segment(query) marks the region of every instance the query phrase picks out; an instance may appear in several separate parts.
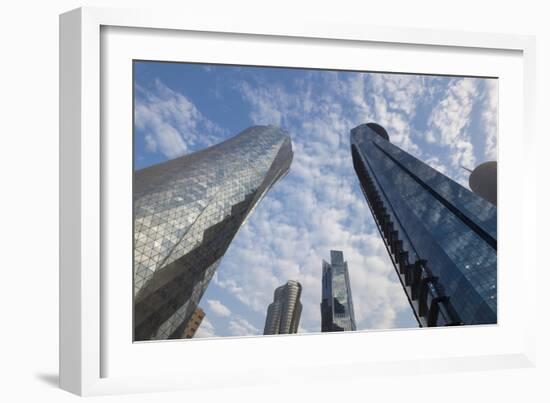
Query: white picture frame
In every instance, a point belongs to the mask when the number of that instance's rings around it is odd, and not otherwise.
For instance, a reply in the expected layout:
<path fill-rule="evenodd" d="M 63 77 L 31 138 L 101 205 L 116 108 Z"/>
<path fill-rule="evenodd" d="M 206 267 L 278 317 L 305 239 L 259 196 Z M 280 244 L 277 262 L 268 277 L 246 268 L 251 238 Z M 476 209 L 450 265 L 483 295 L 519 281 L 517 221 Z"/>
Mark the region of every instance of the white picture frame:
<path fill-rule="evenodd" d="M 242 386 L 274 382 L 296 382 L 298 373 L 301 379 L 323 379 L 330 368 L 338 368 L 341 377 L 447 371 L 527 367 L 534 365 L 534 340 L 535 284 L 525 279 L 536 277 L 535 255 L 530 252 L 529 234 L 535 233 L 534 183 L 535 179 L 534 137 L 535 39 L 529 36 L 390 28 L 310 20 L 284 21 L 233 19 L 209 19 L 163 10 L 124 10 L 97 8 L 82 8 L 60 15 L 60 384 L 62 388 L 80 395 L 127 393 L 235 385 Z M 510 194 L 510 202 L 499 203 L 499 242 L 516 245 L 513 251 L 499 251 L 499 271 L 501 259 L 518 270 L 507 278 L 510 285 L 499 283 L 499 322 L 499 326 L 441 330 L 366 332 L 278 337 L 209 340 L 187 343 L 185 352 L 176 342 L 135 344 L 113 326 L 112 285 L 106 286 L 107 249 L 104 232 L 106 218 L 103 210 L 115 171 L 107 170 L 111 147 L 126 147 L 104 136 L 111 128 L 104 100 L 105 94 L 122 94 L 118 83 L 102 80 L 107 56 L 105 32 L 115 32 L 108 46 L 119 46 L 119 56 L 132 57 L 130 45 L 126 55 L 115 37 L 118 31 L 124 36 L 143 34 L 142 48 L 149 46 L 147 36 L 154 31 L 157 41 L 166 41 L 157 52 L 164 59 L 179 36 L 191 32 L 195 38 L 212 34 L 219 38 L 251 39 L 259 45 L 281 46 L 291 52 L 288 42 L 306 46 L 316 40 L 323 46 L 359 48 L 372 45 L 382 49 L 394 47 L 396 53 L 408 51 L 425 52 L 432 62 L 436 61 L 430 52 L 443 52 L 449 58 L 460 58 L 463 52 L 485 57 L 512 54 L 508 76 L 512 95 L 502 94 L 502 112 L 521 104 L 521 110 L 514 116 L 500 114 L 499 121 L 505 141 L 500 145 L 499 166 L 499 198 Z M 316 349 L 342 344 L 343 337 L 348 351 L 357 351 L 346 360 L 325 360 L 315 355 Z M 184 354 L 192 363 L 193 371 L 187 373 L 180 360 L 167 361 L 173 354 Z M 134 369 L 141 359 L 144 367 L 165 363 L 157 375 Z M 505 161 L 513 150 L 521 154 L 521 172 Z M 472 73 L 489 67 L 457 65 L 455 73 Z M 205 57 L 204 61 L 219 62 L 233 55 L 201 56 L 197 52 L 195 58 Z M 301 357 L 283 361 L 280 353 L 285 350 L 302 353 Z M 236 60 L 243 64 L 251 63 L 250 56 L 235 50 Z M 216 371 L 203 364 L 201 357 L 220 361 Z M 408 345 L 429 345 L 434 345 L 433 351 L 412 351 Z M 260 64 L 270 64 L 267 52 L 256 52 L 256 57 L 266 57 Z M 109 107 L 125 109 L 123 99 L 120 106 L 109 97 Z M 514 183 L 517 195 L 502 182 Z M 514 301 L 510 294 L 511 284 L 517 287 Z M 399 346 L 406 337 L 407 345 L 389 350 L 389 346 Z M 116 360 L 130 362 L 127 366 L 115 364 Z M 503 230 L 502 216 L 508 217 Z M 123 229 L 124 223 L 111 225 Z M 514 138 L 511 128 L 520 133 Z M 261 362 L 269 359 L 270 368 Z M 500 320 L 503 308 L 505 321 Z M 453 346 L 460 340 L 463 346 Z M 513 217 L 502 212 L 513 212 Z"/>

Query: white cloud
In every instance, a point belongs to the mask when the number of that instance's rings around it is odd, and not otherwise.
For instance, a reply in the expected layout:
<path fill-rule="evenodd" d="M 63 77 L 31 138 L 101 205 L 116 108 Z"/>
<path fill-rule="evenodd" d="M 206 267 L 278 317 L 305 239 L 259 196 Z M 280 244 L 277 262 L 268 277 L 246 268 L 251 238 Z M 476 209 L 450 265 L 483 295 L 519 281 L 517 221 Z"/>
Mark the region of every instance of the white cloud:
<path fill-rule="evenodd" d="M 478 95 L 477 87 L 474 80 L 469 78 L 464 78 L 450 82 L 446 92 L 446 96 L 439 102 L 430 115 L 429 122 L 439 136 L 440 141 L 444 144 L 451 145 L 463 134 L 463 130 L 469 125 L 474 99 Z"/>
<path fill-rule="evenodd" d="M 220 127 L 206 118 L 186 96 L 169 88 L 157 78 L 152 89 L 136 87 L 135 120 L 135 127 L 143 133 L 147 150 L 154 153 L 159 152 L 171 159 L 187 153 L 196 148 L 203 148 L 218 142 L 224 132 Z"/>
<path fill-rule="evenodd" d="M 208 299 L 207 302 L 211 311 L 216 315 L 223 317 L 229 317 L 231 314 L 231 310 L 218 300 L 214 300 Z"/>
<path fill-rule="evenodd" d="M 370 74 L 372 82 L 372 90 L 379 96 L 383 96 L 387 102 L 389 107 L 393 110 L 401 112 L 410 118 L 414 117 L 416 111 L 419 98 L 426 96 L 426 92 L 425 77 L 420 75 L 381 74 Z"/>
<path fill-rule="evenodd" d="M 250 107 L 250 118 L 256 124 L 277 124 L 288 130 L 293 138 L 294 159 L 288 176 L 270 190 L 235 238 L 213 280 L 213 284 L 228 292 L 258 317 L 264 318 L 275 288 L 293 278 L 303 285 L 301 331 L 318 332 L 320 328 L 321 260 L 328 260 L 330 249 L 341 249 L 348 262 L 358 329 L 390 328 L 402 325 L 396 320 L 410 315 L 406 326 L 415 326 L 410 308 L 358 184 L 350 159 L 349 130 L 360 123 L 374 121 L 383 125 L 388 131 L 393 143 L 418 156 L 439 171 L 454 178 L 463 178 L 459 165 L 474 162 L 474 149 L 468 132 L 474 101 L 478 93 L 476 82 L 469 79 L 447 79 L 409 76 L 312 73 L 292 83 L 291 91 L 281 85 L 264 82 L 254 86 L 243 81 L 236 87 Z M 233 335 L 258 334 L 259 330 L 239 316 L 231 319 L 228 331 Z M 421 107 L 439 101 L 427 120 L 428 130 L 421 133 L 411 131 Z M 415 140 L 423 141 L 431 147 L 421 147 Z"/>
<path fill-rule="evenodd" d="M 153 137 L 153 136 L 149 134 L 145 136 L 146 147 L 147 151 L 154 153 L 157 151 L 157 143 Z"/>
<path fill-rule="evenodd" d="M 432 144 L 436 142 L 436 138 L 432 130 L 427 130 L 425 134 L 425 138 L 427 142 Z"/>
<path fill-rule="evenodd" d="M 216 337 L 215 330 L 214 326 L 213 325 L 208 318 L 204 317 L 201 323 L 194 336 L 194 338 L 201 338 Z"/>
<path fill-rule="evenodd" d="M 260 331 L 253 325 L 242 317 L 238 316 L 229 322 L 228 329 L 231 335 L 236 336 L 243 336 L 260 334 Z"/>
<path fill-rule="evenodd" d="M 424 162 L 441 173 L 447 175 L 448 170 L 446 166 L 441 162 L 440 158 L 434 155 L 424 160 Z"/>
<path fill-rule="evenodd" d="M 484 155 L 487 160 L 496 160 L 497 158 L 498 111 L 498 81 L 495 79 L 485 81 L 485 98 L 483 104 L 483 109 L 482 118 L 485 134 L 485 146 Z"/>
<path fill-rule="evenodd" d="M 390 134 L 391 142 L 402 148 L 413 155 L 419 155 L 420 151 L 418 146 L 413 140 L 410 129 L 412 120 L 415 116 L 419 100 L 429 96 L 423 76 L 383 74 L 372 74 L 369 85 L 366 89 L 366 95 L 371 99 L 374 106 L 374 121 L 382 125 Z"/>
<path fill-rule="evenodd" d="M 284 104 L 285 110 L 289 108 L 292 103 L 292 98 L 286 94 L 281 86 L 271 85 L 268 87 L 263 85 L 253 86 L 246 82 L 242 82 L 238 87 L 244 96 L 250 99 L 255 99 L 256 103 L 250 117 L 254 120 L 256 124 L 269 124 L 281 126 L 285 117 L 278 106 Z"/>
<path fill-rule="evenodd" d="M 254 123 L 284 124 L 293 138 L 294 158 L 289 175 L 272 189 L 240 231 L 227 253 L 213 282 L 228 291 L 246 306 L 264 317 L 267 307 L 271 301 L 274 289 L 291 279 L 299 281 L 303 287 L 301 328 L 308 331 L 320 331 L 321 269 L 322 259 L 328 259 L 330 249 L 342 249 L 349 265 L 355 309 L 359 328 L 390 328 L 396 326 L 395 319 L 398 313 L 409 308 L 361 192 L 350 160 L 349 141 L 349 130 L 361 122 L 374 120 L 364 95 L 369 91 L 369 83 L 358 75 L 349 75 L 350 79 L 343 79 L 337 74 L 313 75 L 309 82 L 296 82 L 299 89 L 290 95 L 283 87 L 266 84 L 254 90 L 247 84 L 240 84 L 241 93 L 252 109 L 250 116 Z M 393 129 L 391 138 L 411 148 L 415 147 L 407 134 L 407 123 L 402 112 L 377 111 L 375 115 L 385 116 Z M 319 92 L 315 85 L 331 89 Z M 415 107 L 411 104 L 406 107 L 409 112 Z"/>
<path fill-rule="evenodd" d="M 469 130 L 472 119 L 472 114 L 474 103 L 479 94 L 478 84 L 479 80 L 468 78 L 463 78 L 450 81 L 445 93 L 444 97 L 433 110 L 428 120 L 429 128 L 436 138 L 439 145 L 444 147 L 448 150 L 453 170 L 449 172 L 454 179 L 467 186 L 467 181 L 468 173 L 460 167 L 473 169 L 476 163 L 476 159 L 473 151 L 474 149 Z"/>

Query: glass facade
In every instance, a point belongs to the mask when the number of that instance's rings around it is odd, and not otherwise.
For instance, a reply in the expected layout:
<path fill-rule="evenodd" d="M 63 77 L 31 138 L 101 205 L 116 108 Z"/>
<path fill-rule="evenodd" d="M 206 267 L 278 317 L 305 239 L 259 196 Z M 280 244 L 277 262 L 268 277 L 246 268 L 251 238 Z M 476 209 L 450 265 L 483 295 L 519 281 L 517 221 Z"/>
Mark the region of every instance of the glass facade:
<path fill-rule="evenodd" d="M 302 287 L 299 282 L 291 280 L 284 285 L 277 288 L 274 293 L 274 302 L 269 305 L 267 312 L 263 335 L 286 334 L 297 333 L 302 309 L 302 305 L 300 299 Z"/>
<path fill-rule="evenodd" d="M 399 148 L 391 143 L 385 130 L 377 124 L 370 123 L 361 125 L 351 130 L 351 149 L 354 166 L 361 187 L 380 233 L 420 326 L 492 324 L 497 323 L 497 210 L 495 206 Z"/>
<path fill-rule="evenodd" d="M 322 291 L 321 314 L 321 331 L 323 332 L 356 330 L 356 326 L 355 321 L 350 283 L 347 262 L 344 262 L 343 251 L 330 251 L 331 257 L 331 264 L 323 260 L 322 267 Z"/>
<path fill-rule="evenodd" d="M 256 126 L 247 129 L 230 139 L 206 149 L 134 172 L 134 341 L 179 338 L 207 287 L 222 257 L 238 230 L 254 207 L 271 187 L 288 172 L 293 156 L 291 141 L 287 133 L 274 126 Z"/>

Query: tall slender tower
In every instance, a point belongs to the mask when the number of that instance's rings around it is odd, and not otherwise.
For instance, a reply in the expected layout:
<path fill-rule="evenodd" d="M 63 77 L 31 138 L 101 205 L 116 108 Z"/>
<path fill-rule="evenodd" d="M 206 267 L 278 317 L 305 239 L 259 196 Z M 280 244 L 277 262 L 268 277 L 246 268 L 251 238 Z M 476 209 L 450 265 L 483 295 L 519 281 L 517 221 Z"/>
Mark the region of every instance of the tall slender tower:
<path fill-rule="evenodd" d="M 245 130 L 236 136 L 210 148 L 134 172 L 134 341 L 179 338 L 207 287 L 227 248 L 240 227 L 256 205 L 271 187 L 288 172 L 293 156 L 291 141 L 287 133 L 274 126 L 256 126 Z"/>
<path fill-rule="evenodd" d="M 374 123 L 367 123 L 352 129 L 350 141 L 354 167 L 362 190 L 393 264 L 420 326 L 494 324 L 497 320 L 497 211 L 495 206 L 427 165 L 391 143 L 385 129 Z"/>
<path fill-rule="evenodd" d="M 322 291 L 321 314 L 321 331 L 323 332 L 356 330 L 352 296 L 347 263 L 344 259 L 342 251 L 338 251 L 330 250 L 331 262 L 322 261 Z"/>
<path fill-rule="evenodd" d="M 302 287 L 300 283 L 296 281 L 290 280 L 284 285 L 277 288 L 274 293 L 274 301 L 269 306 L 267 312 L 264 330 L 264 335 L 285 334 L 297 333 L 302 309 L 302 305 L 300 299 Z"/>

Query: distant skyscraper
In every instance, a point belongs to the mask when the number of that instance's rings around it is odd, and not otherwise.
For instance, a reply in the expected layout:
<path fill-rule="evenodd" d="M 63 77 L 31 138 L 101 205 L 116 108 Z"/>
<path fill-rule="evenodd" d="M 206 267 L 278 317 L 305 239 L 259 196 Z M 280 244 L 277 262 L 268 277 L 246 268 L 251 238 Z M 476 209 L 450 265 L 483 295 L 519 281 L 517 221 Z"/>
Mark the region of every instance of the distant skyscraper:
<path fill-rule="evenodd" d="M 267 312 L 264 330 L 264 335 L 285 334 L 297 333 L 302 309 L 302 305 L 300 301 L 301 292 L 302 288 L 299 282 L 290 280 L 284 285 L 277 288 L 274 293 L 274 302 L 269 305 Z"/>
<path fill-rule="evenodd" d="M 287 133 L 274 126 L 256 126 L 245 130 L 236 136 L 212 147 L 134 172 L 134 340 L 146 340 L 180 338 L 187 323 L 208 285 L 225 252 L 236 233 L 249 214 L 274 183 L 287 173 L 293 157 L 291 141 Z"/>
<path fill-rule="evenodd" d="M 322 291 L 321 314 L 321 331 L 323 332 L 356 330 L 356 327 L 350 283 L 347 262 L 344 261 L 343 252 L 330 250 L 331 262 L 329 263 L 323 260 L 322 267 Z"/>
<path fill-rule="evenodd" d="M 180 338 L 193 338 L 201 323 L 205 316 L 205 312 L 199 307 L 197 307 L 188 321 L 183 333 Z"/>
<path fill-rule="evenodd" d="M 379 231 L 420 326 L 494 324 L 497 320 L 497 211 L 495 206 L 468 190 L 391 143 L 385 129 L 374 123 L 361 125 L 351 130 L 351 150 L 355 169 L 362 189 Z"/>

